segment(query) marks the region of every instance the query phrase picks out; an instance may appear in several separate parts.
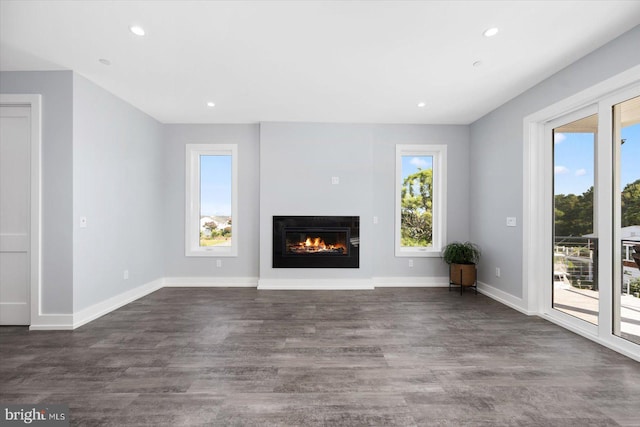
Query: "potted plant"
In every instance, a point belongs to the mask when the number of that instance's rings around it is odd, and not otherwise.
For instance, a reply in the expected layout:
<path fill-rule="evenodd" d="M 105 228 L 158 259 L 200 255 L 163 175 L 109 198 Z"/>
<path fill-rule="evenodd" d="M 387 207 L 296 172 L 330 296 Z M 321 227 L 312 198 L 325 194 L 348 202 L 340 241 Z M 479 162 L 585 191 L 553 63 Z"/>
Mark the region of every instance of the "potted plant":
<path fill-rule="evenodd" d="M 462 287 L 475 286 L 476 280 L 476 265 L 479 261 L 481 254 L 479 247 L 475 244 L 467 241 L 468 242 L 453 242 L 448 244 L 443 248 L 442 255 L 443 259 L 450 267 L 450 284 L 456 285 Z"/>

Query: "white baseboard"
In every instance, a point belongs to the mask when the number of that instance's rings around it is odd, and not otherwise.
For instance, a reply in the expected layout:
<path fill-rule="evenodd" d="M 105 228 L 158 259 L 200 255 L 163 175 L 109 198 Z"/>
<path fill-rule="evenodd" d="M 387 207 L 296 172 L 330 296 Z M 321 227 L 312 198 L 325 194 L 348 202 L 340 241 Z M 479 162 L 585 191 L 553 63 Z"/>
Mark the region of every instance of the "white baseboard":
<path fill-rule="evenodd" d="M 39 315 L 36 320 L 32 319 L 30 330 L 68 330 L 77 328 L 125 305 L 164 287 L 256 287 L 261 290 L 372 290 L 376 287 L 448 287 L 448 277 L 378 277 L 367 279 L 262 279 L 255 277 L 166 277 L 153 281 L 84 309 L 72 315 Z M 524 307 L 523 300 L 482 282 L 478 282 L 478 291 L 516 310 L 528 315 L 537 314 L 528 312 Z"/>
<path fill-rule="evenodd" d="M 258 277 L 167 277 L 163 279 L 163 285 L 166 287 L 258 287 Z"/>
<path fill-rule="evenodd" d="M 335 279 L 258 279 L 258 290 L 374 290 L 373 279 L 341 279 L 337 278 Z"/>
<path fill-rule="evenodd" d="M 161 279 L 157 279 L 126 292 L 120 294 L 101 302 L 74 313 L 73 318 L 73 329 L 77 328 L 104 315 L 109 313 L 125 305 L 151 293 L 161 288 L 163 284 Z"/>
<path fill-rule="evenodd" d="M 499 302 L 524 314 L 529 315 L 536 315 L 537 313 L 529 311 L 526 307 L 522 298 L 518 298 L 499 289 L 479 281 L 477 291 Z"/>
<path fill-rule="evenodd" d="M 31 317 L 31 325 L 29 326 L 29 330 L 70 330 L 74 329 L 73 324 L 73 314 L 38 314 Z"/>
<path fill-rule="evenodd" d="M 447 287 L 449 282 L 448 277 L 444 276 L 440 277 L 374 277 L 373 282 L 375 287 L 443 287 Z"/>

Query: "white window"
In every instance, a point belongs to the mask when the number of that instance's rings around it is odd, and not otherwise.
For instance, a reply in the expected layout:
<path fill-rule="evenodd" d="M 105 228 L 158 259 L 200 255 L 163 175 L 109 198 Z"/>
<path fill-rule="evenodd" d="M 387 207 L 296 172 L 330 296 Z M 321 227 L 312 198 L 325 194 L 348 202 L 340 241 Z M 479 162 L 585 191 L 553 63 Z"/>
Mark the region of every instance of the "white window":
<path fill-rule="evenodd" d="M 237 182 L 237 145 L 186 144 L 186 177 L 185 256 L 209 256 L 213 257 L 228 256 L 237 256 L 238 251 Z"/>
<path fill-rule="evenodd" d="M 446 145 L 396 145 L 396 193 L 395 256 L 428 257 L 437 257 L 441 256 L 441 250 L 446 241 L 446 197 Z"/>

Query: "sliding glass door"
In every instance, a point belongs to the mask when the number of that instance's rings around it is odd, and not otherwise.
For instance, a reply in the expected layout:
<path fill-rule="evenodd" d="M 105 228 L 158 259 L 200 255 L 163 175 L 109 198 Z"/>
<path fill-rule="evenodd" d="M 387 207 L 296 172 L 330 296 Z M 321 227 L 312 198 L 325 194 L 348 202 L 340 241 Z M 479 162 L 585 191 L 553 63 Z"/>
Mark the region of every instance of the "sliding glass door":
<path fill-rule="evenodd" d="M 594 204 L 595 184 L 595 156 L 598 139 L 598 113 L 590 114 L 594 107 L 555 121 L 552 126 L 554 172 L 553 185 L 553 247 L 552 308 L 597 326 L 599 317 L 599 291 L 597 270 L 598 266 L 598 237 L 595 225 L 595 208 Z"/>
<path fill-rule="evenodd" d="M 612 110 L 612 130 L 613 134 L 615 175 L 614 184 L 614 246 L 613 334 L 640 345 L 640 97 L 635 97 L 613 105 Z"/>
<path fill-rule="evenodd" d="M 545 312 L 560 323 L 579 329 L 623 348 L 638 350 L 640 343 L 640 90 L 637 86 L 596 101 L 592 105 L 549 122 L 545 126 L 553 167 L 549 197 L 553 200 L 549 214 L 552 218 L 548 257 L 552 258 L 546 294 Z"/>

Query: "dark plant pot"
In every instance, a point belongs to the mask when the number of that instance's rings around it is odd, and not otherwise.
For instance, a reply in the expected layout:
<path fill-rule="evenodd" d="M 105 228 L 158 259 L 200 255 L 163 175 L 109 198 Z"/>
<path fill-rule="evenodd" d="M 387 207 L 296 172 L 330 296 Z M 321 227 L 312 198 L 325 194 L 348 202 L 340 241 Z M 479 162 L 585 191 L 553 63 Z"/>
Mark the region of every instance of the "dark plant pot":
<path fill-rule="evenodd" d="M 453 284 L 457 285 L 466 286 L 473 286 L 476 281 L 476 264 L 450 264 L 450 280 Z"/>

